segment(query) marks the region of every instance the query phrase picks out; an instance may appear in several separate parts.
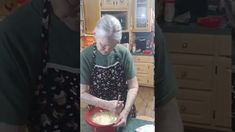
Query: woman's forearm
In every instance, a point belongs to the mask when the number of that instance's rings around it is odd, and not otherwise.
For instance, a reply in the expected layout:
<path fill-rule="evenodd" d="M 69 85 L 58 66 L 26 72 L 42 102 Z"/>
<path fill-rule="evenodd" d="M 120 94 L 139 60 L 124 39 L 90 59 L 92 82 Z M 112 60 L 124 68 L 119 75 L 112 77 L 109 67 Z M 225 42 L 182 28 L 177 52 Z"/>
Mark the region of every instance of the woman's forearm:
<path fill-rule="evenodd" d="M 108 108 L 107 103 L 108 105 L 108 101 L 106 100 L 101 99 L 94 96 L 90 94 L 85 92 L 86 93 L 82 93 L 81 96 L 81 100 L 86 103 L 90 105 L 96 106 L 102 108 L 107 109 Z"/>
<path fill-rule="evenodd" d="M 129 113 L 135 101 L 138 91 L 138 87 L 134 88 L 132 88 L 128 90 L 126 103 L 125 106 L 123 110 L 126 114 L 130 114 Z"/>
<path fill-rule="evenodd" d="M 136 97 L 138 93 L 139 85 L 138 87 L 138 82 L 136 77 L 133 78 L 127 81 L 128 83 L 128 90 L 126 102 L 125 106 L 123 110 L 126 114 L 130 114 L 129 113 L 135 101 Z"/>
<path fill-rule="evenodd" d="M 108 101 L 106 100 L 101 99 L 94 96 L 90 94 L 89 93 L 88 91 L 89 87 L 90 86 L 81 84 L 80 87 L 81 88 L 80 93 L 80 97 L 83 102 L 87 104 L 95 106 L 106 109 L 108 108 Z"/>

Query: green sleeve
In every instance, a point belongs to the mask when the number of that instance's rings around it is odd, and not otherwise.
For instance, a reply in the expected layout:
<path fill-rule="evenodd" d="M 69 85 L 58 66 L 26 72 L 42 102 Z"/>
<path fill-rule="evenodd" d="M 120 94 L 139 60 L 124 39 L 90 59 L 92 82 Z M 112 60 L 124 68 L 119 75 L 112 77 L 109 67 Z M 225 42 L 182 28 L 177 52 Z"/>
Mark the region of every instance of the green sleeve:
<path fill-rule="evenodd" d="M 133 59 L 133 57 L 129 50 L 124 47 L 124 59 L 123 63 L 124 67 L 124 72 L 125 70 L 127 80 L 129 80 L 136 76 L 136 71 Z"/>
<path fill-rule="evenodd" d="M 168 54 L 166 46 L 165 40 L 161 31 L 158 25 L 156 25 L 155 38 L 156 45 L 155 66 L 155 82 L 156 92 L 155 90 L 156 98 L 156 106 L 158 107 L 165 104 L 169 101 L 175 96 L 176 92 L 176 83 L 175 76 L 172 70 L 172 68 L 168 59 Z"/>
<path fill-rule="evenodd" d="M 9 124 L 18 125 L 22 125 L 26 123 L 28 118 L 32 103 L 34 85 L 38 74 L 38 70 L 40 63 L 40 55 L 38 54 L 40 51 L 40 45 L 39 47 L 40 40 L 41 18 L 35 8 L 30 4 L 18 9 L 13 13 L 0 22 L 0 105 L 0 121 Z"/>
<path fill-rule="evenodd" d="M 83 49 L 85 50 L 81 52 L 80 57 L 80 83 L 83 84 L 89 85 L 90 84 L 90 80 L 91 68 L 92 67 L 91 64 L 92 64 L 91 59 L 92 58 L 91 53 L 92 55 L 91 51 L 92 51 L 90 47 L 89 47 L 85 49 Z"/>
<path fill-rule="evenodd" d="M 26 123 L 29 111 L 29 107 L 30 105 L 28 100 L 29 100 L 28 96 L 29 90 L 28 91 L 29 86 L 26 80 L 27 80 L 24 73 L 25 73 L 20 67 L 17 59 L 16 58 L 17 52 L 14 52 L 12 49 L 10 40 L 7 39 L 7 35 L 2 32 L 0 32 L 0 74 L 0 85 L 1 83 L 0 90 L 0 102 L 1 106 L 0 111 L 0 122 L 4 122 L 10 124 L 21 125 L 25 123 Z M 0 29 L 2 30 L 1 26 L 0 24 Z"/>

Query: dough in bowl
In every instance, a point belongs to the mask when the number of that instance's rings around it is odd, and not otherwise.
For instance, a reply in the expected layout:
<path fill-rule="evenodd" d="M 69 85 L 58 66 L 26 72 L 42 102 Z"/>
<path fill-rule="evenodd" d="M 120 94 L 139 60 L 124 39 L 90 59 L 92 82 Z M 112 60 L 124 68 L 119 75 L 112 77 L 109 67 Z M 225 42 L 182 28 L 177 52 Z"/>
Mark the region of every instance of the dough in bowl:
<path fill-rule="evenodd" d="M 102 125 L 109 125 L 114 123 L 117 119 L 117 117 L 113 114 L 112 113 L 107 111 L 102 111 L 104 112 L 98 112 L 94 114 L 91 118 L 92 121 L 97 124 Z"/>

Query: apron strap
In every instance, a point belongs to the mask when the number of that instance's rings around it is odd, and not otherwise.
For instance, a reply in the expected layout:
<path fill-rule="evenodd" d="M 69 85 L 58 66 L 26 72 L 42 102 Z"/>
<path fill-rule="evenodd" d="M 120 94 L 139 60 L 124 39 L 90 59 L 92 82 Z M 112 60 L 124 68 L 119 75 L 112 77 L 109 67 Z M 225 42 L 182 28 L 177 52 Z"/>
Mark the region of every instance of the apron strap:
<path fill-rule="evenodd" d="M 44 4 L 43 2 L 42 19 L 42 29 L 41 35 L 42 45 L 41 53 L 42 57 L 41 61 L 42 61 L 40 69 L 41 69 L 40 74 L 39 72 L 36 84 L 36 88 L 34 92 L 34 95 L 33 100 L 36 102 L 38 102 L 38 98 L 35 96 L 38 96 L 39 92 L 39 91 L 43 86 L 43 82 L 44 78 L 43 77 L 45 73 L 46 69 L 46 64 L 48 60 L 48 41 L 49 31 L 50 11 L 51 13 L 50 8 L 51 10 L 50 0 L 43 0 Z M 27 127 L 32 127 L 32 124 L 37 124 L 39 120 L 37 119 L 38 115 L 36 115 L 40 109 L 39 107 L 38 109 L 38 103 L 34 103 L 36 104 L 32 104 L 32 110 L 30 113 L 30 115 L 28 124 L 29 126 Z"/>
<path fill-rule="evenodd" d="M 50 20 L 51 14 L 50 16 L 51 10 L 51 5 L 50 0 L 44 0 L 43 11 L 42 10 L 43 15 L 42 22 L 42 29 L 41 38 L 43 41 L 43 50 L 42 48 L 43 52 L 42 50 L 43 56 L 43 68 L 44 68 L 48 60 L 48 54 L 49 38 L 49 26 Z"/>
<path fill-rule="evenodd" d="M 42 18 L 42 27 L 41 38 L 43 43 L 42 44 L 42 52 L 41 50 L 42 56 L 42 64 L 41 68 L 42 70 L 39 75 L 38 77 L 38 81 L 40 84 L 43 78 L 44 73 L 45 74 L 46 65 L 48 61 L 48 54 L 49 38 L 49 25 L 50 21 L 51 5 L 50 0 L 43 0 L 44 4 L 43 2 Z"/>

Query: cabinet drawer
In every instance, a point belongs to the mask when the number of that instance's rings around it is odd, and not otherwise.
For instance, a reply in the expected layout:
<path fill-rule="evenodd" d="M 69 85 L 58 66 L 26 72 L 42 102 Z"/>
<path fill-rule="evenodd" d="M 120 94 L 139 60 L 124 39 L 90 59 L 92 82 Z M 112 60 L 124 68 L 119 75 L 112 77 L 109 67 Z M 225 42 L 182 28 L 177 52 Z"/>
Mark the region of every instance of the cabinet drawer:
<path fill-rule="evenodd" d="M 214 37 L 213 35 L 190 34 L 178 33 L 165 33 L 166 39 L 169 46 L 169 51 L 172 52 L 190 53 L 201 54 L 214 54 L 215 52 L 216 45 L 213 41 Z"/>
<path fill-rule="evenodd" d="M 215 40 L 218 44 L 218 49 L 219 55 L 231 56 L 232 54 L 232 39 L 231 35 L 219 35 L 221 36 L 217 36 Z"/>
<path fill-rule="evenodd" d="M 175 72 L 179 88 L 195 89 L 202 90 L 212 90 L 213 86 L 213 78 L 215 73 L 216 68 L 213 64 L 214 62 L 214 58 L 209 56 L 189 55 L 172 54 L 171 59 L 171 60 L 173 64 L 173 68 Z"/>
<path fill-rule="evenodd" d="M 137 63 L 135 64 L 136 68 L 136 72 L 139 73 L 148 73 L 148 70 L 145 69 L 148 69 L 148 64 L 146 63 Z"/>
<path fill-rule="evenodd" d="M 147 78 L 147 74 L 137 74 L 137 78 L 139 85 L 147 85 L 148 83 L 148 82 L 146 78 Z"/>
<path fill-rule="evenodd" d="M 123 10 L 128 9 L 128 0 L 102 0 L 101 3 L 101 9 L 104 10 L 115 10 L 113 9 Z"/>
<path fill-rule="evenodd" d="M 150 63 L 154 63 L 154 56 L 133 56 L 134 62 L 139 63 L 139 62 Z"/>
<path fill-rule="evenodd" d="M 153 72 L 154 68 L 153 70 L 153 64 L 145 63 L 136 63 L 135 66 L 136 66 L 136 70 L 137 74 L 140 73 L 149 74 L 153 74 L 154 70 Z"/>
<path fill-rule="evenodd" d="M 176 80 L 177 78 L 179 88 L 197 89 L 208 90 L 212 90 L 213 85 L 212 78 L 212 74 L 209 68 L 208 67 L 204 67 L 190 66 L 176 65 L 178 66 L 174 66 L 175 73 L 176 75 Z"/>
<path fill-rule="evenodd" d="M 154 76 L 150 74 L 149 75 L 147 74 L 137 74 L 137 79 L 140 86 L 146 86 L 153 87 L 154 83 L 153 82 L 153 78 Z"/>
<path fill-rule="evenodd" d="M 186 122 L 196 123 L 205 124 L 209 124 L 212 122 L 213 108 L 212 110 L 211 99 L 211 93 L 209 92 L 196 91 L 186 90 L 179 90 L 178 93 L 177 97 L 178 101 L 179 109 L 182 116 L 183 121 Z"/>

